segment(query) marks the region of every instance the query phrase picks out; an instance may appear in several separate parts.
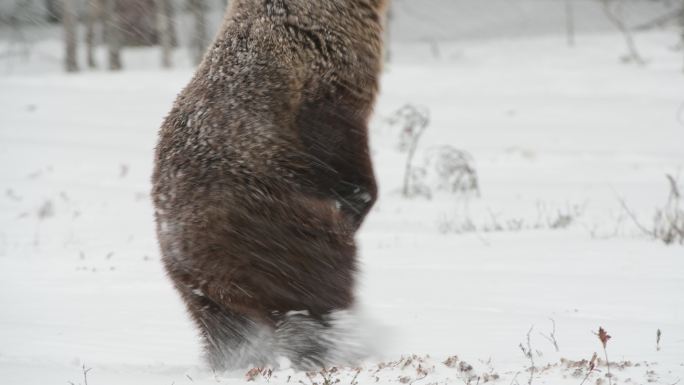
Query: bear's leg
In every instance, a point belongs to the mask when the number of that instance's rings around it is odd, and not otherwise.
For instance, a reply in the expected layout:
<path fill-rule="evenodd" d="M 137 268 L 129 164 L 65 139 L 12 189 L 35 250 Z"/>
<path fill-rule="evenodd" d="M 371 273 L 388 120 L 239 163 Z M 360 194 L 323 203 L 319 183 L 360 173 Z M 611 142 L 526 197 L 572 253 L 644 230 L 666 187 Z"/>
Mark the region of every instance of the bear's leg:
<path fill-rule="evenodd" d="M 327 360 L 328 352 L 330 348 L 329 343 L 324 339 L 325 331 L 328 327 L 323 320 L 309 316 L 307 312 L 291 312 L 281 317 L 275 328 L 275 351 L 277 356 L 288 358 L 296 370 L 318 370 L 328 364 Z"/>
<path fill-rule="evenodd" d="M 339 366 L 352 366 L 356 365 L 369 355 L 370 351 L 367 342 L 367 337 L 364 333 L 363 328 L 357 315 L 351 310 L 334 310 L 320 315 L 310 315 L 307 311 L 290 312 L 281 317 L 275 328 L 275 352 L 277 356 L 283 356 L 288 358 L 295 369 L 313 371 L 332 365 Z"/>
<path fill-rule="evenodd" d="M 249 366 L 258 367 L 263 367 L 272 361 L 268 354 L 272 349 L 272 331 L 270 327 L 256 322 L 242 315 L 233 312 L 204 296 L 195 294 L 185 297 L 188 308 L 193 318 L 199 326 L 204 345 L 206 359 L 212 369 L 218 371 L 241 368 Z"/>

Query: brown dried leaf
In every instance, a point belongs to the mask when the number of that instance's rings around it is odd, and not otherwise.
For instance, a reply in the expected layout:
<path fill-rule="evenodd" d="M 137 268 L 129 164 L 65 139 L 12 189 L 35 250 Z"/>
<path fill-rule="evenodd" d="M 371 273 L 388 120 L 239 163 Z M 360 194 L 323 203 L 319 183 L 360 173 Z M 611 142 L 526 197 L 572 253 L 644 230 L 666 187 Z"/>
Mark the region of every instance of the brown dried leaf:
<path fill-rule="evenodd" d="M 605 349 L 609 340 L 612 338 L 606 331 L 606 330 L 601 327 L 600 327 L 597 335 L 598 335 L 599 338 L 604 348 Z"/>
<path fill-rule="evenodd" d="M 457 364 L 459 359 L 458 360 L 458 356 L 454 355 L 447 358 L 443 363 L 446 366 L 450 368 L 452 368 L 456 367 Z"/>
<path fill-rule="evenodd" d="M 246 373 L 245 377 L 248 382 L 253 381 L 257 378 L 256 377 L 260 375 L 261 371 L 261 369 L 259 368 L 252 368 Z"/>

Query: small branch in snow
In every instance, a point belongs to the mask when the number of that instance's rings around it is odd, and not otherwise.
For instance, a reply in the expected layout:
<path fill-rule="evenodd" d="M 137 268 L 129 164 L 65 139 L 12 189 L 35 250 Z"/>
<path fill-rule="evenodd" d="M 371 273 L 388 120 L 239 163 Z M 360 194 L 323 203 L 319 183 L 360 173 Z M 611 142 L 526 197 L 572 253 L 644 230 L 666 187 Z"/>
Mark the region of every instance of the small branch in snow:
<path fill-rule="evenodd" d="M 555 336 L 556 328 L 555 320 L 553 318 L 549 318 L 552 323 L 552 330 L 550 334 L 546 335 L 540 332 L 539 334 L 546 339 L 551 343 L 552 343 L 557 353 L 558 351 L 559 353 L 559 347 Z"/>
<path fill-rule="evenodd" d="M 521 343 L 518 345 L 523 353 L 530 361 L 530 375 L 528 381 L 528 385 L 532 385 L 536 369 L 534 359 L 533 350 L 531 346 L 531 334 L 535 325 L 532 325 L 527 333 L 526 347 Z"/>
<path fill-rule="evenodd" d="M 594 353 L 591 359 L 588 364 L 589 365 L 589 369 L 586 375 L 580 384 L 581 385 L 583 385 L 587 380 L 591 374 L 595 371 L 596 363 L 598 358 L 596 353 Z"/>
<path fill-rule="evenodd" d="M 508 385 L 519 385 L 518 380 L 517 382 L 517 378 L 520 373 L 521 372 L 516 372 L 513 377 L 510 384 Z"/>
<path fill-rule="evenodd" d="M 83 364 L 82 367 L 84 381 L 84 385 L 88 385 L 88 381 L 87 378 L 88 372 L 93 368 L 86 368 L 85 364 Z"/>
<path fill-rule="evenodd" d="M 626 203 L 622 197 L 618 196 L 618 200 L 620 204 L 625 212 L 637 227 L 645 234 L 651 237 L 655 238 L 655 235 L 653 231 L 648 229 L 640 223 L 636 216 Z"/>
<path fill-rule="evenodd" d="M 603 10 L 605 15 L 610 22 L 613 23 L 623 36 L 628 49 L 628 54 L 623 59 L 627 61 L 631 61 L 641 66 L 645 65 L 646 61 L 640 55 L 635 44 L 631 29 L 626 22 L 623 13 L 623 0 L 600 0 L 603 6 Z"/>
<path fill-rule="evenodd" d="M 350 383 L 350 385 L 358 385 L 358 383 L 357 379 L 361 371 L 361 368 L 357 368 L 355 374 Z"/>
<path fill-rule="evenodd" d="M 659 351 L 661 350 L 660 344 L 662 333 L 660 329 L 657 329 L 656 338 L 656 350 Z"/>

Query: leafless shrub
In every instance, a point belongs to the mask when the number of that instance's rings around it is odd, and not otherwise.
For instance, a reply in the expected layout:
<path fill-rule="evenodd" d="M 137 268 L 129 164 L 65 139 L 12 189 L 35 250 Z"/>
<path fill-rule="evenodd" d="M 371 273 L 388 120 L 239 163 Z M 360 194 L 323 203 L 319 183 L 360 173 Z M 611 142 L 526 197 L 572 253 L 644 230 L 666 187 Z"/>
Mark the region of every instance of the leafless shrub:
<path fill-rule="evenodd" d="M 623 61 L 628 62 L 633 62 L 639 65 L 644 65 L 646 62 L 639 53 L 633 38 L 631 28 L 628 26 L 624 16 L 624 0 L 599 0 L 602 5 L 604 13 L 609 21 L 620 31 L 624 39 L 628 49 L 628 54 L 623 57 Z"/>
<path fill-rule="evenodd" d="M 342 381 L 339 377 L 338 370 L 335 366 L 331 368 L 327 369 L 324 368 L 317 372 L 308 372 L 306 375 L 312 385 L 332 385 L 340 383 Z M 318 379 L 320 376 L 320 380 Z"/>
<path fill-rule="evenodd" d="M 654 18 L 638 24 L 631 28 L 635 31 L 646 31 L 658 28 L 662 28 L 681 17 L 682 13 L 684 13 L 684 6 L 676 7 L 670 9 Z"/>
<path fill-rule="evenodd" d="M 391 126 L 398 126 L 400 130 L 399 144 L 398 146 L 400 151 L 407 152 L 407 156 L 405 168 L 403 190 L 403 195 L 407 197 L 411 195 L 411 177 L 413 173 L 413 159 L 419 144 L 420 139 L 430 122 L 429 113 L 427 109 L 408 104 L 395 112 L 387 121 Z"/>
<path fill-rule="evenodd" d="M 397 144 L 399 151 L 403 152 L 410 153 L 412 148 L 417 148 L 421 136 L 427 128 L 430 122 L 429 112 L 425 107 L 417 106 L 410 104 L 406 104 L 393 113 L 390 117 L 386 119 L 387 123 L 391 126 L 399 128 L 399 139 Z"/>
<path fill-rule="evenodd" d="M 502 218 L 501 214 L 489 209 L 488 216 L 482 216 L 483 218 L 488 217 L 488 220 L 478 223 L 474 221 L 469 213 L 452 217 L 442 217 L 438 224 L 439 230 L 444 233 L 460 233 L 481 232 L 485 233 L 496 232 L 510 232 L 530 230 L 541 230 L 545 229 L 554 230 L 558 230 L 567 228 L 576 222 L 579 217 L 584 213 L 585 205 L 573 204 L 551 210 L 544 204 L 538 202 L 537 207 L 537 217 L 533 220 L 529 218 L 515 217 Z"/>
<path fill-rule="evenodd" d="M 442 191 L 453 194 L 474 194 L 479 196 L 480 192 L 478 176 L 472 156 L 467 152 L 447 145 L 431 148 L 427 151 L 422 166 L 413 168 L 410 184 L 411 194 L 429 197 L 433 196 L 433 190 Z"/>
<path fill-rule="evenodd" d="M 50 200 L 46 200 L 40 207 L 38 210 L 37 215 L 40 221 L 51 217 L 55 215 L 54 205 L 52 201 Z"/>
<path fill-rule="evenodd" d="M 500 377 L 489 364 L 488 371 L 478 374 L 473 367 L 473 366 L 464 361 L 460 360 L 458 356 L 454 355 L 442 362 L 445 366 L 456 370 L 458 376 L 465 385 L 485 383 L 498 380 Z"/>
<path fill-rule="evenodd" d="M 83 364 L 82 367 L 83 381 L 84 381 L 82 385 L 88 385 L 88 373 L 93 369 L 91 368 L 86 368 L 85 364 Z M 71 385 L 76 385 L 74 382 L 70 381 L 67 382 Z"/>
<path fill-rule="evenodd" d="M 653 221 L 653 226 L 649 228 L 641 224 L 637 217 L 622 198 L 618 198 L 623 209 L 632 220 L 637 227 L 645 234 L 655 239 L 659 239 L 668 245 L 677 243 L 684 245 L 684 208 L 682 204 L 682 198 L 678 184 L 678 180 L 670 174 L 666 174 L 670 190 L 668 198 L 664 206 L 656 210 Z"/>
<path fill-rule="evenodd" d="M 468 153 L 449 146 L 442 146 L 435 150 L 437 161 L 435 166 L 438 174 L 441 179 L 441 183 L 439 187 L 453 193 L 463 191 L 463 192 L 474 191 L 479 194 L 479 185 L 477 173 L 473 165 L 473 157 Z"/>
<path fill-rule="evenodd" d="M 655 215 L 653 232 L 655 237 L 662 240 L 666 244 L 671 244 L 675 243 L 684 244 L 684 208 L 681 204 L 681 195 L 677 181 L 673 176 L 668 174 L 666 177 L 669 183 L 670 190 L 667 202 L 663 208 L 657 210 Z"/>
<path fill-rule="evenodd" d="M 425 108 L 407 104 L 395 112 L 387 121 L 389 125 L 398 127 L 400 131 L 398 145 L 399 151 L 407 153 L 402 193 L 405 197 L 420 196 L 431 197 L 434 189 L 453 193 L 474 192 L 479 195 L 479 183 L 472 156 L 466 152 L 447 145 L 431 148 L 426 153 L 422 165 L 416 166 L 414 162 L 420 140 L 430 122 L 429 111 Z"/>

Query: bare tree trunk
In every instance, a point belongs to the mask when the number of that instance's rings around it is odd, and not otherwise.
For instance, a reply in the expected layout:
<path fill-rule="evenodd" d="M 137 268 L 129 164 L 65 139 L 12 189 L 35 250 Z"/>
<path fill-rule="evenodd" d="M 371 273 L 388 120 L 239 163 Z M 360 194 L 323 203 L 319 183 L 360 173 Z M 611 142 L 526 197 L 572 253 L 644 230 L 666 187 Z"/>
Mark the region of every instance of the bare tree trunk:
<path fill-rule="evenodd" d="M 174 0 L 167 0 L 167 7 L 166 9 L 167 13 L 167 17 L 169 21 L 169 27 L 170 31 L 169 34 L 171 37 L 171 45 L 174 49 L 179 46 L 177 33 L 176 20 L 176 16 L 177 12 Z"/>
<path fill-rule="evenodd" d="M 96 27 L 102 16 L 102 0 L 87 0 L 87 7 L 86 30 L 85 42 L 86 40 L 87 60 L 88 67 L 92 69 L 97 68 L 97 62 L 95 58 L 96 38 Z"/>
<path fill-rule="evenodd" d="M 681 3 L 681 7 L 679 15 L 679 19 L 680 33 L 681 35 L 680 42 L 683 54 L 684 52 L 684 0 L 682 0 Z M 684 70 L 684 64 L 683 66 L 683 72 Z"/>
<path fill-rule="evenodd" d="M 171 13 L 169 8 L 171 7 L 170 0 L 156 0 L 157 10 L 158 33 L 161 49 L 161 61 L 163 69 L 172 67 L 173 37 L 173 33 L 171 20 L 169 16 Z"/>
<path fill-rule="evenodd" d="M 206 19 L 207 5 L 206 0 L 189 0 L 189 7 L 194 19 L 195 25 L 195 31 L 192 36 L 191 47 L 195 64 L 199 64 L 203 58 L 204 52 L 208 44 L 208 36 L 206 26 Z"/>
<path fill-rule="evenodd" d="M 104 0 L 105 4 L 105 33 L 108 50 L 108 65 L 110 70 L 115 71 L 121 70 L 123 68 L 121 59 L 122 37 L 122 27 L 120 24 L 120 14 L 118 4 L 118 0 Z"/>
<path fill-rule="evenodd" d="M 45 0 L 45 8 L 47 16 L 47 21 L 52 23 L 56 23 L 60 21 L 62 17 L 61 16 L 61 3 L 60 5 L 61 0 Z"/>
<path fill-rule="evenodd" d="M 157 23 L 157 0 L 118 0 L 118 13 L 120 20 L 120 24 L 126 26 L 122 31 L 122 46 L 153 46 L 159 43 Z"/>
<path fill-rule="evenodd" d="M 572 0 L 565 0 L 566 29 L 567 45 L 573 47 L 575 43 L 575 37 L 574 16 L 574 12 Z"/>
<path fill-rule="evenodd" d="M 390 63 L 392 58 L 391 43 L 391 27 L 394 15 L 393 14 L 393 3 L 390 3 L 386 10 L 384 26 L 384 33 L 385 31 L 384 40 L 384 48 L 385 50 L 384 55 L 384 59 L 386 63 Z"/>
<path fill-rule="evenodd" d="M 62 20 L 64 28 L 65 52 L 65 68 L 67 72 L 77 72 L 79 69 L 77 60 L 78 28 L 77 30 L 78 17 L 76 12 L 74 0 L 62 0 Z"/>
<path fill-rule="evenodd" d="M 629 52 L 627 58 L 632 61 L 640 65 L 644 65 L 646 63 L 639 53 L 637 49 L 630 29 L 627 25 L 623 18 L 623 0 L 601 0 L 606 17 L 616 26 L 623 36 Z"/>

